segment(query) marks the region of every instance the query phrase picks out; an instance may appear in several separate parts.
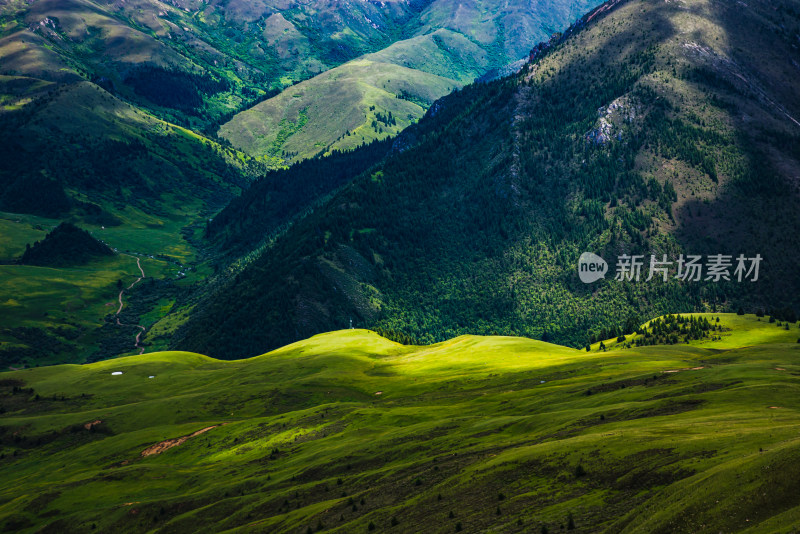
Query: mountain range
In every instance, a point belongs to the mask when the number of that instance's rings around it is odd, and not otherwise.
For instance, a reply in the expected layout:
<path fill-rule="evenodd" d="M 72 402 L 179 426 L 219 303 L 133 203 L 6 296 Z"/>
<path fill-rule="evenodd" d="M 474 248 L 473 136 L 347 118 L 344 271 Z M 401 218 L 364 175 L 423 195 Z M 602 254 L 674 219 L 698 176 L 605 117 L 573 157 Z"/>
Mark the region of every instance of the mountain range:
<path fill-rule="evenodd" d="M 480 0 L 461 2 L 450 0 L 436 0 L 412 4 L 417 13 L 398 24 L 398 38 L 388 46 L 350 61 L 298 84 L 290 89 L 235 116 L 220 128 L 219 134 L 237 147 L 252 155 L 280 157 L 289 162 L 334 150 L 347 150 L 372 141 L 394 135 L 420 118 L 435 100 L 478 78 L 497 76 L 511 65 L 521 66 L 532 47 L 579 17 L 598 3 L 591 1 L 565 2 L 553 1 L 533 2 L 516 0 L 503 2 Z M 364 15 L 375 31 L 385 31 L 387 22 L 375 21 Z M 396 120 L 383 120 L 390 115 Z"/>
<path fill-rule="evenodd" d="M 800 3 L 796 0 L 461 0 L 31 0 L 0 3 L 0 531 L 21 533 L 134 532 L 404 533 L 431 532 L 788 533 L 800 526 L 797 420 L 800 283 L 793 251 L 800 248 Z"/>
<path fill-rule="evenodd" d="M 578 16 L 584 4 L 560 3 L 530 6 L 505 2 L 452 3 L 444 2 L 339 3 L 333 2 L 197 3 L 55 1 L 43 0 L 31 3 L 8 2 L 0 10 L 0 181 L 3 239 L 0 262 L 15 263 L 22 251 L 67 219 L 124 254 L 94 261 L 81 270 L 63 269 L 55 279 L 51 272 L 17 264 L 0 266 L 0 314 L 7 318 L 0 333 L 0 357 L 5 362 L 98 358 L 124 350 L 127 334 L 106 324 L 121 281 L 133 282 L 139 274 L 138 258 L 150 276 L 137 290 L 142 299 L 123 306 L 129 324 L 145 314 L 147 330 L 172 310 L 161 344 L 185 321 L 193 286 L 225 262 L 211 261 L 217 254 L 202 237 L 202 224 L 270 169 L 280 169 L 291 161 L 366 144 L 393 135 L 421 115 L 438 96 L 526 55 L 533 42 Z M 275 103 L 291 101 L 281 113 L 298 114 L 290 120 L 279 119 L 267 151 L 250 147 L 244 153 L 216 134 L 219 125 L 258 113 L 259 107 L 236 114 L 262 100 L 265 107 Z M 297 90 L 334 78 L 343 98 L 320 107 L 298 106 Z M 385 74 L 388 78 L 379 100 L 363 109 L 362 89 Z M 294 202 L 277 219 L 294 220 Z M 318 201 L 314 193 L 299 203 L 306 209 Z M 319 190 L 324 195 L 341 180 L 335 179 Z M 253 251 L 240 247 L 235 250 L 249 258 Z M 51 340 L 37 348 L 30 344 L 37 339 Z M 388 75 L 402 70 L 389 87 Z M 373 122 L 362 124 L 365 108 Z M 164 282 L 170 288 L 150 286 Z M 255 136 L 261 125 L 251 126 Z"/>

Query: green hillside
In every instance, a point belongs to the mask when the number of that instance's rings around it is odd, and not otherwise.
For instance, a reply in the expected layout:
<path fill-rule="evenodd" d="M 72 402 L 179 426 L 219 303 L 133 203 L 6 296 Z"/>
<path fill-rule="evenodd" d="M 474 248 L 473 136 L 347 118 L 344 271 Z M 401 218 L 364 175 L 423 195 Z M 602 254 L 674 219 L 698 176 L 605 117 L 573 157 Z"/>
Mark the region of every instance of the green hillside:
<path fill-rule="evenodd" d="M 421 117 L 432 102 L 462 85 L 454 80 L 387 63 L 378 63 L 364 59 L 358 59 L 298 84 L 267 101 L 239 114 L 231 121 L 220 128 L 219 134 L 250 154 L 263 155 L 289 160 L 304 159 L 335 150 L 348 150 L 373 141 L 395 135 Z"/>
<path fill-rule="evenodd" d="M 800 103 L 790 89 L 800 83 L 800 71 L 784 60 L 794 54 L 794 36 L 800 29 L 800 13 L 791 2 L 740 7 L 697 1 L 690 10 L 674 2 L 612 2 L 582 18 L 561 37 L 556 36 L 519 75 L 491 83 L 471 85 L 438 101 L 420 122 L 404 131 L 387 157 L 292 226 L 244 268 L 207 293 L 171 345 L 221 357 L 249 355 L 321 332 L 355 325 L 396 333 L 426 343 L 466 334 L 520 335 L 581 347 L 604 334 L 618 335 L 628 324 L 677 310 L 720 311 L 797 308 L 800 283 L 791 251 L 800 248 L 797 173 L 800 163 Z M 578 257 L 589 250 L 609 260 L 612 273 L 620 255 L 667 256 L 673 263 L 672 277 L 647 281 L 647 264 L 639 282 L 606 279 L 587 286 L 577 278 Z M 682 255 L 762 255 L 759 281 L 676 281 L 674 262 Z M 241 221 L 257 219 L 263 191 L 243 195 Z M 234 213 L 228 212 L 228 224 L 235 233 Z"/>
<path fill-rule="evenodd" d="M 531 38 L 578 15 L 581 5 L 552 4 L 551 14 L 534 11 L 518 19 L 503 19 L 508 2 L 481 2 L 464 9 L 449 1 L 350 3 L 327 1 L 302 4 L 282 2 L 159 2 L 144 0 L 106 3 L 89 0 L 14 1 L 0 5 L 0 225 L 4 231 L 0 237 L 0 363 L 3 367 L 89 360 L 133 351 L 126 328 L 145 328 L 150 348 L 165 348 L 197 303 L 189 286 L 211 274 L 207 260 L 221 252 L 201 240 L 202 224 L 256 178 L 298 156 L 350 148 L 396 133 L 419 117 L 434 100 L 494 65 L 525 54 Z M 64 265 L 55 271 L 11 263 L 27 248 L 64 221 L 89 229 L 93 236 L 128 256 L 95 260 L 79 268 Z M 279 96 L 283 108 L 257 161 L 214 137 L 217 127 L 238 112 L 287 88 L 293 93 Z M 135 259 L 143 260 L 147 279 L 125 295 L 121 318 L 111 313 L 121 284 L 131 284 L 140 274 Z M 341 69 L 314 80 L 303 98 L 295 95 L 293 84 L 344 64 Z M 316 192 L 286 208 L 315 206 L 320 199 Z M 299 215 L 293 211 L 272 218 L 283 223 Z M 251 136 L 261 135 L 262 125 L 253 123 Z M 199 285 L 201 292 L 219 284 Z"/>
<path fill-rule="evenodd" d="M 34 2 L 6 2 L 0 9 L 0 55 L 3 59 L 1 74 L 26 74 L 49 80 L 81 77 L 101 85 L 109 91 L 133 101 L 166 120 L 202 130 L 212 129 L 219 120 L 281 90 L 286 86 L 366 53 L 380 50 L 397 39 L 403 24 L 414 18 L 416 11 L 404 2 L 392 2 L 384 9 L 367 2 L 344 6 L 333 0 L 304 5 L 288 5 L 284 2 L 178 2 L 169 5 L 151 0 L 134 0 L 113 4 L 83 0 L 38 0 Z"/>
<path fill-rule="evenodd" d="M 718 326 L 720 341 L 693 341 L 688 344 L 586 352 L 521 338 L 464 336 L 431 346 L 401 346 L 366 330 L 346 330 L 320 335 L 252 359 L 225 362 L 186 352 L 153 353 L 80 366 L 66 365 L 3 373 L 0 385 L 3 422 L 0 428 L 0 524 L 6 532 L 365 532 L 459 532 L 791 532 L 800 525 L 798 415 L 798 324 L 784 328 L 752 316 L 706 314 L 701 317 Z"/>
<path fill-rule="evenodd" d="M 421 117 L 434 100 L 484 75 L 500 71 L 503 67 L 526 57 L 531 47 L 567 25 L 599 2 L 594 1 L 564 2 L 558 0 L 541 2 L 536 7 L 522 1 L 502 2 L 488 0 L 466 3 L 448 0 L 420 3 L 420 12 L 403 24 L 402 37 L 378 51 L 360 57 L 287 89 L 280 94 L 236 115 L 219 129 L 219 134 L 235 146 L 252 155 L 281 157 L 289 163 L 334 150 L 350 149 L 362 143 L 394 135 Z M 391 112 L 396 121 L 380 120 Z"/>
<path fill-rule="evenodd" d="M 0 366 L 61 362 L 81 362 L 96 353 L 105 357 L 127 352 L 133 348 L 131 329 L 106 327 L 107 333 L 99 334 L 114 306 L 121 281 L 130 284 L 139 272 L 135 257 L 101 258 L 81 266 L 63 264 L 56 268 L 15 264 L 22 252 L 66 220 L 90 231 L 93 237 L 124 253 L 142 257 L 151 282 L 168 279 L 174 282 L 203 256 L 203 245 L 195 238 L 205 220 L 263 171 L 263 165 L 228 147 L 189 130 L 164 121 L 86 81 L 74 80 L 48 82 L 25 76 L 1 76 L 0 85 L 0 251 L 0 343 Z M 174 299 L 174 288 L 153 290 L 161 298 Z M 183 285 L 195 276 L 180 279 Z"/>

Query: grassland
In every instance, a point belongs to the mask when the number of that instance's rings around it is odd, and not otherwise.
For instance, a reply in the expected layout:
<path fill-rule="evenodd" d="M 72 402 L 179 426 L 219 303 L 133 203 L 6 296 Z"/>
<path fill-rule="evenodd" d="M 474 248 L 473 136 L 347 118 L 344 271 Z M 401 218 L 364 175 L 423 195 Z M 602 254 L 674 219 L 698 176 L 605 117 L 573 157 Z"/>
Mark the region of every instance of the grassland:
<path fill-rule="evenodd" d="M 27 245 L 41 239 L 61 221 L 57 219 L 0 212 L 0 347 L 3 367 L 18 367 L 70 362 L 82 362 L 96 353 L 101 335 L 98 331 L 117 310 L 119 290 L 139 278 L 138 257 L 148 279 L 165 280 L 178 287 L 184 287 L 198 281 L 200 259 L 194 246 L 181 235 L 193 206 L 177 205 L 172 213 L 155 216 L 130 206 L 116 213 L 120 225 L 108 227 L 82 223 L 92 234 L 118 251 L 118 255 L 93 261 L 86 265 L 71 267 L 40 267 L 15 264 Z M 149 328 L 163 318 L 173 307 L 166 304 L 172 299 L 163 299 L 151 309 L 144 311 L 141 324 Z M 123 340 L 133 340 L 129 328 L 118 328 L 116 334 Z M 138 288 L 125 295 L 126 306 L 138 296 Z M 132 342 L 120 344 L 125 348 L 122 353 L 133 352 Z"/>
<path fill-rule="evenodd" d="M 363 59 L 359 59 L 333 69 L 296 85 L 277 96 L 239 114 L 220 128 L 219 134 L 236 146 L 250 154 L 294 161 L 334 150 L 347 150 L 397 133 L 420 118 L 434 101 L 462 85 L 456 80 L 405 67 Z M 378 113 L 386 116 L 389 112 L 397 120 L 393 125 L 376 121 Z"/>
<path fill-rule="evenodd" d="M 792 532 L 800 525 L 798 415 L 799 343 L 774 334 L 778 327 L 752 317 L 721 314 L 719 323 L 731 333 L 726 340 L 699 345 L 655 346 L 590 353 L 522 338 L 465 336 L 430 346 L 401 346 L 362 329 L 322 334 L 255 358 L 226 362 L 191 353 L 152 353 L 80 366 L 66 365 L 3 373 L 0 491 L 0 523 L 5 531 L 34 532 L 315 532 L 559 532 L 574 527 L 574 532 Z M 142 455 L 150 446 L 204 430 L 157 454 Z"/>

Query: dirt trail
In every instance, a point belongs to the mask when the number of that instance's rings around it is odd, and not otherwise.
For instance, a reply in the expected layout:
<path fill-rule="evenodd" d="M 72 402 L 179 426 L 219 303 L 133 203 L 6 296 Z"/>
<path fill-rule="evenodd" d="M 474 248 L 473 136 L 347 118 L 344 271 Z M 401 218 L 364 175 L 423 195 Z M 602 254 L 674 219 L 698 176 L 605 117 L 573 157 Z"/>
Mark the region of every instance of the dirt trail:
<path fill-rule="evenodd" d="M 214 426 L 207 427 L 194 432 L 188 435 L 177 438 L 170 439 L 162 441 L 147 448 L 140 453 L 142 457 L 159 454 L 173 447 L 180 445 L 191 438 L 215 428 L 221 425 L 212 425 Z"/>
<path fill-rule="evenodd" d="M 142 334 L 146 333 L 146 328 L 140 325 L 121 323 L 119 316 L 123 308 L 123 298 L 124 292 L 131 289 L 143 279 L 146 277 L 145 273 L 141 265 L 140 258 L 136 257 L 137 265 L 138 269 L 140 270 L 141 276 L 137 279 L 125 289 L 120 290 L 118 297 L 119 307 L 116 313 L 116 324 L 120 326 L 128 326 L 137 328 L 141 331 L 136 335 L 135 342 L 135 348 L 139 349 L 139 354 L 143 354 L 145 349 L 140 344 Z"/>

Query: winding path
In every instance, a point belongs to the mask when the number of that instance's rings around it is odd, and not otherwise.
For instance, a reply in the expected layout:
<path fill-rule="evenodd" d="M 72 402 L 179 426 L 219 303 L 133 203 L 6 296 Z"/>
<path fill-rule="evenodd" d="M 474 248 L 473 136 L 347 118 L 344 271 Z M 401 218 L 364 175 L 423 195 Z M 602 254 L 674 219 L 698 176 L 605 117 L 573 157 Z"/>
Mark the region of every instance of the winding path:
<path fill-rule="evenodd" d="M 143 279 L 146 277 L 145 273 L 141 265 L 140 258 L 136 257 L 137 265 L 142 275 L 134 281 L 131 285 L 124 289 L 120 290 L 118 297 L 119 307 L 116 313 L 116 324 L 120 326 L 128 326 L 137 328 L 141 331 L 136 335 L 135 342 L 135 348 L 139 349 L 139 354 L 143 354 L 145 349 L 140 343 L 141 341 L 141 336 L 146 332 L 146 328 L 140 325 L 121 323 L 119 316 L 123 308 L 123 295 L 125 291 L 131 289 Z"/>

